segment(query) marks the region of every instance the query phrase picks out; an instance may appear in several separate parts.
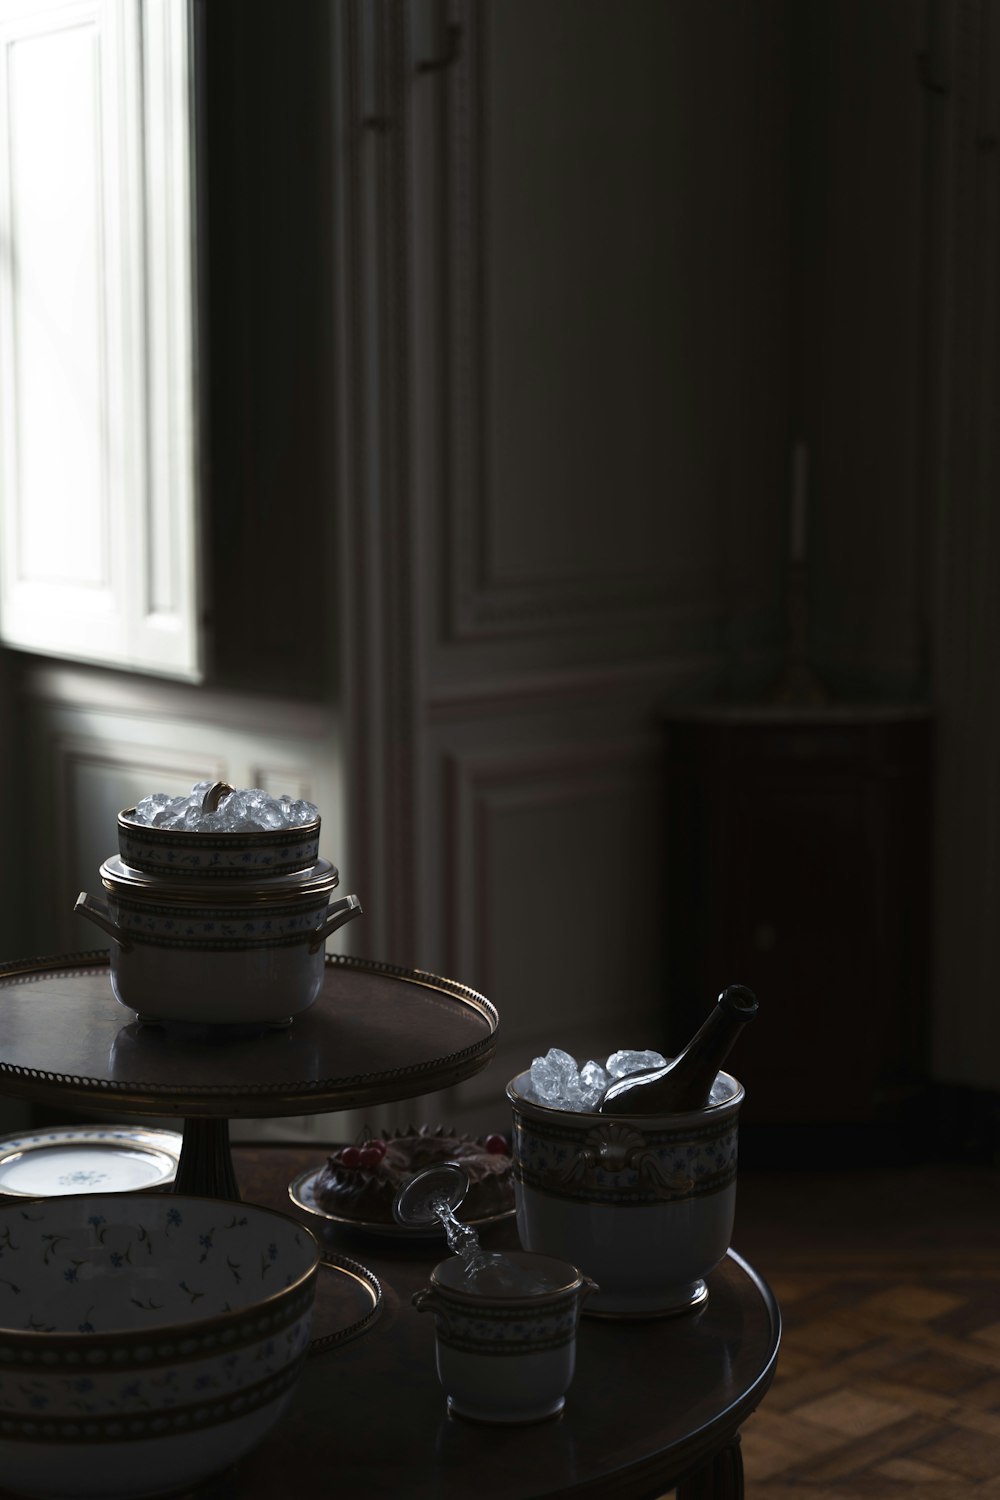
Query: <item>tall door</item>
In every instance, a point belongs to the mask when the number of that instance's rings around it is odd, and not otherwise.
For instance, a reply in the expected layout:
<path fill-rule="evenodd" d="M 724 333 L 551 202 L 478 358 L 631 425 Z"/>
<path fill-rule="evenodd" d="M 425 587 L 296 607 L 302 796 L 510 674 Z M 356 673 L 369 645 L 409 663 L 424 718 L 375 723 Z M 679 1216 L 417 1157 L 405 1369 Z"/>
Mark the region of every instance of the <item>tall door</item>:
<path fill-rule="evenodd" d="M 488 994 L 502 1015 L 498 1061 L 446 1101 L 450 1115 L 485 1126 L 502 1116 L 504 1082 L 554 1044 L 585 1058 L 664 1039 L 662 709 L 760 661 L 780 555 L 784 439 L 777 288 L 782 272 L 778 139 L 782 77 L 774 9 L 749 7 L 722 42 L 700 10 L 644 0 L 505 0 L 504 5 L 358 2 L 338 9 L 337 145 L 344 715 L 351 863 L 369 918 L 350 938 L 380 957 L 442 971 Z M 751 241 L 760 281 L 748 296 L 741 267 Z"/>

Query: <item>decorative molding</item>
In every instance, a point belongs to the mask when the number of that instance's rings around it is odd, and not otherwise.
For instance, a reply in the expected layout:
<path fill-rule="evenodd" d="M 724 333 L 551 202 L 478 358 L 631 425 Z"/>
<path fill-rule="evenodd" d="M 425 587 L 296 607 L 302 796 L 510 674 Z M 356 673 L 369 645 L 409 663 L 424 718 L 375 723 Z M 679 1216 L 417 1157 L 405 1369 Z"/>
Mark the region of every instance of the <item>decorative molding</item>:
<path fill-rule="evenodd" d="M 32 660 L 22 664 L 17 688 L 21 696 L 34 703 L 124 717 L 133 720 L 204 721 L 211 729 L 274 737 L 272 725 L 302 741 L 329 742 L 335 717 L 329 708 L 315 703 L 155 681 L 150 678 L 83 666 L 38 664 Z"/>
<path fill-rule="evenodd" d="M 659 839 L 660 746 L 654 735 L 636 735 L 619 741 L 537 743 L 507 753 L 453 750 L 440 759 L 442 806 L 435 819 L 442 832 L 441 874 L 430 864 L 424 884 L 425 927 L 441 929 L 440 950 L 447 971 L 467 976 L 496 1003 L 502 1024 L 492 1073 L 467 1080 L 449 1097 L 449 1112 L 473 1129 L 496 1128 L 498 1087 L 553 1044 L 584 1057 L 620 1045 L 656 1045 L 660 988 L 657 950 L 661 847 Z M 579 930 L 568 931 L 565 901 L 561 915 L 518 910 L 533 882 L 517 854 L 506 873 L 498 867 L 495 838 L 507 814 L 535 813 L 523 853 L 524 866 L 540 851 L 555 854 L 544 815 L 574 803 L 574 825 L 584 832 L 606 823 L 606 808 L 593 817 L 609 795 L 632 799 L 645 787 L 647 839 L 629 836 L 627 855 L 620 844 L 614 872 L 595 832 L 592 856 L 581 860 L 578 846 L 553 859 L 555 895 L 579 903 Z M 617 996 L 594 993 L 598 974 L 605 976 Z M 497 972 L 497 943 L 506 944 L 505 978 Z"/>
<path fill-rule="evenodd" d="M 427 710 L 429 722 L 435 724 L 484 715 L 536 713 L 558 701 L 567 710 L 580 703 L 634 701 L 637 697 L 665 707 L 686 691 L 696 691 L 714 682 L 726 664 L 723 653 L 716 651 L 699 654 L 620 662 L 608 665 L 517 673 L 510 671 L 489 676 L 436 681 L 428 687 Z M 761 653 L 761 660 L 771 659 Z"/>
<path fill-rule="evenodd" d="M 608 791 L 634 789 L 638 776 L 647 775 L 651 786 L 650 816 L 655 818 L 656 792 L 659 783 L 661 748 L 655 736 L 638 733 L 631 738 L 612 741 L 597 740 L 539 744 L 505 753 L 452 750 L 441 758 L 444 792 L 443 820 L 447 839 L 444 887 L 434 895 L 444 900 L 443 953 L 451 972 L 475 975 L 488 995 L 493 987 L 491 915 L 496 906 L 490 849 L 491 821 L 504 810 L 543 809 L 605 795 Z M 588 889 L 600 887 L 602 858 L 596 850 L 592 869 L 566 869 L 564 878 L 580 886 L 582 902 Z"/>
<path fill-rule="evenodd" d="M 492 80 L 488 10 L 470 0 L 459 0 L 461 46 L 447 77 L 447 136 L 450 171 L 446 184 L 444 252 L 450 274 L 444 279 L 443 327 L 450 333 L 446 427 L 452 442 L 442 485 L 447 587 L 445 639 L 460 643 L 538 633 L 601 630 L 611 618 L 617 623 L 635 619 L 658 629 L 672 616 L 704 611 L 704 579 L 689 563 L 652 555 L 640 571 L 557 577 L 501 576 L 490 546 L 488 520 L 491 510 L 505 502 L 490 491 L 487 430 L 490 405 L 486 259 L 490 243 L 489 96 Z M 609 511 L 606 523 L 613 534 L 615 519 Z"/>
<path fill-rule="evenodd" d="M 346 780 L 352 792 L 345 802 L 352 875 L 371 915 L 354 939 L 366 953 L 407 955 L 414 950 L 415 817 L 418 803 L 414 521 L 411 504 L 411 446 L 407 178 L 408 164 L 406 10 L 386 0 L 348 0 L 333 12 L 334 84 L 332 89 L 338 257 L 334 334 L 337 352 L 341 621 L 347 624 L 339 631 Z"/>

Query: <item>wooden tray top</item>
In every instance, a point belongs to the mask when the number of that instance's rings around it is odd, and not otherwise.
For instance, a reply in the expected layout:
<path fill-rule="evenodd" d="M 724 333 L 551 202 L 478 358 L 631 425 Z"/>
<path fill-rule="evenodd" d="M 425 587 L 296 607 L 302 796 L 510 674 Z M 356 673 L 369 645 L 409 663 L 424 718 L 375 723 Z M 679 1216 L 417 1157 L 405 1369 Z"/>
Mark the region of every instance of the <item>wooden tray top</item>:
<path fill-rule="evenodd" d="M 168 1115 L 250 1118 L 346 1109 L 415 1096 L 448 1087 L 478 1072 L 494 1055 L 498 1020 L 494 1007 L 473 989 L 428 973 L 350 957 L 327 957 L 322 990 L 316 1002 L 285 1029 L 242 1033 L 238 1028 L 143 1025 L 113 997 L 107 953 L 103 950 L 0 966 L 0 1093 L 44 1100 L 53 1105 Z"/>

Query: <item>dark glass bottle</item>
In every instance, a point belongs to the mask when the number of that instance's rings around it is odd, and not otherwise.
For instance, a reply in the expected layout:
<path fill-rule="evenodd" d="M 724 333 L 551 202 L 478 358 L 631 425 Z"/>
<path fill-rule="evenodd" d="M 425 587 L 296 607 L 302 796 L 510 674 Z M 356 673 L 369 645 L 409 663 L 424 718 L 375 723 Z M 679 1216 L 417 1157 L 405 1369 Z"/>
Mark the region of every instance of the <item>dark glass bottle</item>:
<path fill-rule="evenodd" d="M 681 1053 L 661 1068 L 620 1078 L 607 1088 L 599 1106 L 599 1111 L 606 1114 L 655 1114 L 696 1110 L 707 1105 L 717 1073 L 745 1024 L 757 1013 L 758 1003 L 753 993 L 742 984 L 725 988 L 705 1021 Z"/>

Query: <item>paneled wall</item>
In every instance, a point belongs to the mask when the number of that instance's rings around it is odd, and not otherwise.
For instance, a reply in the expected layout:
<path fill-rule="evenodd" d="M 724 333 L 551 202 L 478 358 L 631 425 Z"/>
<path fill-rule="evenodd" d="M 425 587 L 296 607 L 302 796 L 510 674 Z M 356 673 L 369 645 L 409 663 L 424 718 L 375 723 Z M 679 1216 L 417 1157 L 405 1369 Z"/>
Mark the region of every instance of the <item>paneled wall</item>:
<path fill-rule="evenodd" d="M 962 0 L 940 9 L 932 74 L 931 183 L 935 210 L 928 248 L 932 273 L 927 336 L 931 373 L 925 402 L 933 439 L 925 448 L 925 495 L 934 547 L 929 571 L 935 690 L 940 712 L 937 824 L 934 1055 L 936 1075 L 944 1081 L 1000 1090 L 1000 1015 L 994 994 L 998 955 L 996 911 L 1000 881 L 1000 699 L 995 671 L 1000 649 L 998 482 L 1000 478 L 1000 279 L 1000 7 L 992 0 Z"/>
<path fill-rule="evenodd" d="M 658 954 L 642 915 L 671 851 L 656 847 L 655 812 L 625 854 L 608 832 L 628 825 L 626 787 L 654 775 L 657 709 L 680 696 L 745 693 L 765 684 L 781 642 L 791 444 L 808 447 L 809 646 L 822 677 L 842 700 L 931 701 L 938 720 L 932 1069 L 940 1079 L 996 1088 L 1000 1044 L 989 990 L 998 833 L 991 667 L 998 647 L 989 498 L 995 439 L 996 9 L 988 0 L 704 6 L 469 6 L 455 1 L 409 33 L 392 7 L 344 8 L 338 35 L 348 85 L 337 107 L 346 299 L 357 290 L 373 345 L 353 342 L 352 401 L 375 422 L 380 454 L 377 510 L 344 432 L 349 568 L 369 580 L 371 617 L 347 652 L 352 762 L 372 777 L 352 813 L 363 860 L 371 851 L 389 951 L 460 966 L 510 1014 L 506 1060 L 557 1033 L 571 1047 L 605 1028 L 595 972 L 611 953 L 579 901 L 583 839 L 614 931 L 635 936 L 624 1016 L 655 1011 Z"/>
<path fill-rule="evenodd" d="M 934 932 L 930 1052 L 932 1075 L 942 1082 L 1000 1089 L 1000 1022 L 992 994 L 1000 852 L 1000 733 L 995 676 L 1000 640 L 996 582 L 1000 545 L 996 517 L 1000 327 L 998 323 L 1000 16 L 995 0 L 933 0 L 925 8 L 902 0 L 815 0 L 788 8 L 796 57 L 792 102 L 795 150 L 792 193 L 796 280 L 793 420 L 810 445 L 810 562 L 813 658 L 835 691 L 877 700 L 929 699 L 936 720 L 933 883 Z"/>
<path fill-rule="evenodd" d="M 894 701 L 926 695 L 929 687 L 928 567 L 933 545 L 924 510 L 919 450 L 926 304 L 942 293 L 928 284 L 924 240 L 929 204 L 926 157 L 933 95 L 920 72 L 927 32 L 927 8 L 904 0 L 814 0 L 787 11 L 797 58 L 791 93 L 793 281 L 792 361 L 794 431 L 809 449 L 808 563 L 811 588 L 811 649 L 820 673 L 837 696 Z"/>
<path fill-rule="evenodd" d="M 341 241 L 343 592 L 355 633 L 343 639 L 351 839 L 376 899 L 366 936 L 393 960 L 441 969 L 486 992 L 501 1010 L 499 1061 L 446 1102 L 471 1122 L 504 1121 L 503 1083 L 550 1044 L 583 1054 L 656 1044 L 664 1034 L 662 751 L 661 711 L 672 699 L 765 680 L 777 661 L 785 524 L 787 411 L 785 46 L 778 5 L 736 6 L 721 34 L 703 9 L 640 1 L 625 8 L 599 0 L 513 1 L 502 6 L 413 7 L 414 29 L 396 5 L 342 6 L 336 38 L 345 85 L 336 114 Z"/>

